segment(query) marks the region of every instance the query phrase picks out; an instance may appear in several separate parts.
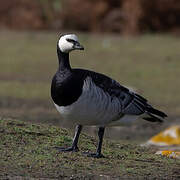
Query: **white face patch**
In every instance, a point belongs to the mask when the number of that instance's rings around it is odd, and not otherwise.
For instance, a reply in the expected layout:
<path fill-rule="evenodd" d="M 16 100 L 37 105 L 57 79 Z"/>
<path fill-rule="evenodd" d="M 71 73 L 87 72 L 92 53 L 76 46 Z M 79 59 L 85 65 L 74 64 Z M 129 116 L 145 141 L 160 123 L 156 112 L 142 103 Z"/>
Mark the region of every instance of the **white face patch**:
<path fill-rule="evenodd" d="M 78 41 L 78 39 L 76 35 L 74 34 L 69 34 L 62 36 L 59 40 L 58 45 L 61 51 L 65 53 L 68 53 L 73 50 L 73 43 L 67 41 L 66 39 L 71 39 L 75 41 Z"/>

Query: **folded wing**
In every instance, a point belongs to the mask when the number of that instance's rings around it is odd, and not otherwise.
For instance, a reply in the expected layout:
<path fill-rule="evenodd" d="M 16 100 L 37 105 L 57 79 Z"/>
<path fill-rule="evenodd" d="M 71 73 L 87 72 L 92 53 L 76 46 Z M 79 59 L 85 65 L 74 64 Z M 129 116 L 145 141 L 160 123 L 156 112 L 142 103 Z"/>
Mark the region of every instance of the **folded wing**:
<path fill-rule="evenodd" d="M 89 73 L 88 73 L 92 78 L 95 84 L 109 94 L 112 98 L 113 99 L 114 97 L 118 98 L 118 99 L 121 104 L 121 113 L 125 115 L 139 115 L 139 116 L 143 115 L 142 118 L 148 121 L 155 122 L 162 122 L 165 117 L 167 117 L 167 115 L 163 112 L 156 109 L 151 106 L 145 98 L 136 93 L 121 85 L 117 82 L 106 76 L 98 73 L 96 73 L 89 71 Z"/>

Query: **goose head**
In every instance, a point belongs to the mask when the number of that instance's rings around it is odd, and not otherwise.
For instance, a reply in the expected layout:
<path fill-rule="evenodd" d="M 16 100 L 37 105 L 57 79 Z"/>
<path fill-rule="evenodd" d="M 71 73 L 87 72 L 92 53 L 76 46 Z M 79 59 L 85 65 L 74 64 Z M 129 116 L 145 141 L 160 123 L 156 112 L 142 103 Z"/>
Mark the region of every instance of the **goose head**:
<path fill-rule="evenodd" d="M 62 36 L 61 36 L 58 41 L 58 46 L 61 52 L 66 53 L 68 53 L 74 50 L 84 50 L 84 47 L 79 43 L 78 38 L 75 34 L 67 34 Z"/>

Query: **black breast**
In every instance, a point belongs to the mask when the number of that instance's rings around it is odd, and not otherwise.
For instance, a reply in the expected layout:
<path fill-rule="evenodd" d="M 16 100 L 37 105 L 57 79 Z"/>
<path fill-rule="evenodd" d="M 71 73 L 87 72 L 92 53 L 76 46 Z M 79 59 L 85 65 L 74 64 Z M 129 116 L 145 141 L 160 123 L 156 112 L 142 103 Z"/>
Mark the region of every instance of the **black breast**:
<path fill-rule="evenodd" d="M 84 80 L 83 75 L 75 74 L 77 73 L 69 72 L 63 73 L 57 72 L 54 76 L 52 80 L 51 89 L 51 96 L 55 104 L 59 105 L 60 106 L 66 106 L 70 105 L 75 102 L 79 98 L 82 93 L 83 83 Z"/>

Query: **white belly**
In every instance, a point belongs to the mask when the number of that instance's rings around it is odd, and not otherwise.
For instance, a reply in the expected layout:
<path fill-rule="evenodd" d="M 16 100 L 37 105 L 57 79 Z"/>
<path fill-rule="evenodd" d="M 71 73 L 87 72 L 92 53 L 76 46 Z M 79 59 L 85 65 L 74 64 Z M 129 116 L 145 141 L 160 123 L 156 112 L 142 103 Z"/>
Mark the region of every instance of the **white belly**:
<path fill-rule="evenodd" d="M 78 100 L 72 104 L 68 106 L 59 106 L 55 104 L 55 105 L 57 109 L 68 124 L 76 125 L 77 124 L 86 125 L 90 125 L 105 126 L 112 123 L 114 121 L 118 120 L 119 115 L 121 112 L 121 105 L 119 100 L 115 97 L 112 100 L 109 94 L 105 93 L 102 89 L 98 87 L 92 82 L 91 78 L 87 78 L 84 82 L 83 89 L 82 93 Z"/>

